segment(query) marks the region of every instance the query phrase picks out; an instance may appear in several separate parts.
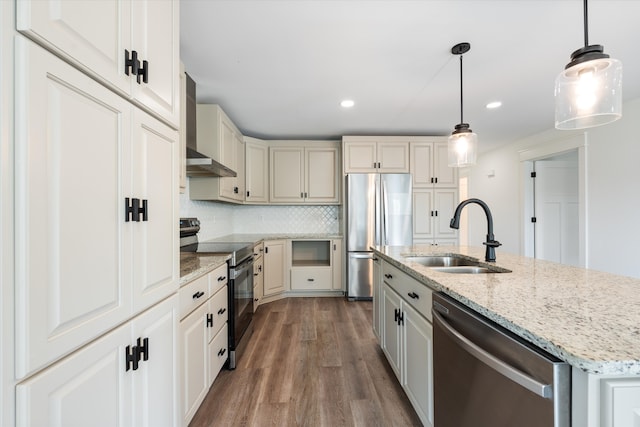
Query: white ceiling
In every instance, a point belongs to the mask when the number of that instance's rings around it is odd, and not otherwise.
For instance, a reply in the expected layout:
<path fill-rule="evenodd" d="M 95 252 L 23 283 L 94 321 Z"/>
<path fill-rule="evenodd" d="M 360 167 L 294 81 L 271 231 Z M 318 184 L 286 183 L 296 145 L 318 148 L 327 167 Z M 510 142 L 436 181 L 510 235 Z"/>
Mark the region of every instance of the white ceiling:
<path fill-rule="evenodd" d="M 582 0 L 493 0 L 440 1 L 426 0 L 403 1 L 311 0 L 181 0 L 181 57 L 187 71 L 196 80 L 198 103 L 219 103 L 245 135 L 266 139 L 337 139 L 343 135 L 448 135 L 460 121 L 459 58 L 449 52 L 454 44 L 464 41 L 471 43 L 471 49 L 464 57 L 464 119 L 478 135 L 481 152 L 554 127 L 554 81 L 573 51 L 584 45 Z M 589 2 L 589 44 L 603 44 L 606 53 L 623 62 L 623 99 L 640 98 L 640 0 L 593 0 Z M 338 105 L 345 97 L 355 100 L 356 106 L 347 110 Z M 495 99 L 504 102 L 499 110 L 487 110 L 484 106 Z"/>

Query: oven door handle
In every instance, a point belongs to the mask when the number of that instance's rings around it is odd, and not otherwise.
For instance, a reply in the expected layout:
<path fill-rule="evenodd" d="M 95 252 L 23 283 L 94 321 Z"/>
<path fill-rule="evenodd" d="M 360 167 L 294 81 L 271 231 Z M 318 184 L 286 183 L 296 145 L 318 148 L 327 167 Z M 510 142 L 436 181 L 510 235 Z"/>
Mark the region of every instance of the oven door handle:
<path fill-rule="evenodd" d="M 501 360 L 478 346 L 455 329 L 443 318 L 439 312 L 434 309 L 432 312 L 434 319 L 457 345 L 482 362 L 502 375 L 541 397 L 548 399 L 553 398 L 553 389 L 551 384 L 544 384 L 540 382 Z"/>
<path fill-rule="evenodd" d="M 253 256 L 250 256 L 241 262 L 241 263 L 234 267 L 230 268 L 229 274 L 230 278 L 230 279 L 234 279 L 238 277 L 245 271 L 251 268 L 252 268 L 253 264 L 254 264 L 254 260 Z"/>

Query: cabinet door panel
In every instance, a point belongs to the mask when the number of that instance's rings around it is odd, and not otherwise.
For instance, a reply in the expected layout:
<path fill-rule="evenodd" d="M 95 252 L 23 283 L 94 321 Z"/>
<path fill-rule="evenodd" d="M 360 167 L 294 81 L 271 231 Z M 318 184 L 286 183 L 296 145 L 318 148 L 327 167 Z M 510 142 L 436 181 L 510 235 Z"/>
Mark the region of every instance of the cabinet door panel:
<path fill-rule="evenodd" d="M 205 396 L 208 389 L 206 368 L 207 340 L 205 329 L 205 315 L 208 305 L 204 304 L 186 318 L 180 322 L 180 330 L 181 372 L 181 383 L 180 404 L 183 423 L 186 426 L 194 415 Z"/>
<path fill-rule="evenodd" d="M 95 76 L 104 79 L 124 92 L 129 93 L 132 79 L 124 73 L 124 61 L 125 49 L 131 51 L 130 41 L 131 37 L 130 9 L 131 5 L 130 0 L 71 1 L 63 0 L 27 0 L 16 2 L 17 29 L 40 43 L 61 53 L 67 58 L 90 72 Z"/>
<path fill-rule="evenodd" d="M 271 175 L 270 186 L 270 200 L 272 203 L 285 202 L 301 203 L 303 200 L 303 179 L 302 170 L 304 166 L 303 153 L 305 152 L 300 148 L 284 148 L 280 147 L 276 148 L 270 148 L 270 171 Z"/>
<path fill-rule="evenodd" d="M 365 173 L 376 172 L 377 155 L 376 150 L 377 145 L 375 141 L 369 142 L 344 142 L 344 173 Z"/>
<path fill-rule="evenodd" d="M 214 381 L 224 364 L 228 358 L 228 325 L 226 322 L 223 327 L 208 345 L 208 360 L 209 366 L 207 383 L 208 381 L 209 387 Z"/>
<path fill-rule="evenodd" d="M 263 144 L 246 142 L 246 162 L 245 166 L 246 186 L 246 202 L 268 202 L 268 147 Z"/>
<path fill-rule="evenodd" d="M 134 171 L 132 196 L 148 201 L 148 220 L 128 223 L 134 235 L 133 265 L 134 271 L 134 309 L 138 312 L 176 291 L 178 287 L 179 264 L 178 249 L 177 185 L 176 178 L 178 139 L 178 134 L 146 113 L 136 109 L 134 125 L 133 150 L 133 166 Z"/>
<path fill-rule="evenodd" d="M 128 256 L 129 244 L 124 235 L 124 188 L 127 180 L 119 176 L 127 167 L 130 132 L 130 106 L 118 96 L 75 69 L 24 38 L 18 37 L 16 69 L 16 206 L 16 283 L 23 284 L 16 291 L 16 306 L 17 374 L 19 378 L 91 340 L 126 318 L 131 312 L 129 290 L 131 266 Z M 91 238 L 87 238 L 87 230 L 91 230 Z"/>
<path fill-rule="evenodd" d="M 264 289 L 263 296 L 269 296 L 284 291 L 285 287 L 285 246 L 286 241 L 282 240 L 275 241 L 268 241 L 264 242 L 265 252 L 263 256 L 264 262 Z"/>
<path fill-rule="evenodd" d="M 131 371 L 125 372 L 124 359 L 125 346 L 130 340 L 130 326 L 127 324 L 113 331 L 64 360 L 20 384 L 16 387 L 17 411 L 17 425 L 24 426 L 80 427 L 89 426 L 110 426 L 131 424 L 127 416 L 130 412 L 130 401 Z"/>
<path fill-rule="evenodd" d="M 414 240 L 418 238 L 426 239 L 427 238 L 433 238 L 434 234 L 432 213 L 434 213 L 433 200 L 433 191 L 424 189 L 414 189 L 413 194 L 413 230 Z M 448 217 L 449 220 L 452 217 Z"/>
<path fill-rule="evenodd" d="M 458 176 L 457 169 L 448 166 L 448 160 L 447 143 L 434 143 L 434 176 L 437 177 L 437 182 L 434 186 L 441 187 L 458 187 Z"/>
<path fill-rule="evenodd" d="M 412 142 L 411 145 L 411 159 L 410 157 L 413 187 L 431 187 L 433 184 L 432 179 L 435 176 L 432 168 L 433 156 L 433 143 L 416 143 Z"/>
<path fill-rule="evenodd" d="M 457 230 L 450 227 L 450 221 L 453 216 L 458 203 L 458 194 L 456 189 L 449 190 L 434 190 L 434 203 L 438 213 L 437 217 L 434 217 L 435 221 L 434 227 L 435 229 L 435 238 L 449 238 L 453 239 L 457 238 Z"/>
<path fill-rule="evenodd" d="M 132 425 L 144 427 L 151 427 L 174 426 L 178 424 L 178 384 L 177 357 L 178 346 L 177 337 L 178 315 L 178 296 L 174 296 L 153 307 L 150 311 L 146 312 L 134 321 L 133 330 L 134 340 L 139 337 L 148 339 L 148 360 L 140 362 L 138 370 L 131 373 L 134 379 L 132 392 L 133 408 Z"/>
<path fill-rule="evenodd" d="M 307 192 L 305 201 L 309 203 L 328 203 L 339 202 L 337 171 L 338 165 L 338 148 L 314 149 L 307 148 L 306 151 L 306 188 Z"/>
<path fill-rule="evenodd" d="M 384 329 L 383 334 L 382 348 L 398 380 L 402 383 L 401 370 L 401 337 L 396 317 L 396 312 L 400 313 L 401 305 L 401 301 L 399 297 L 386 283 L 383 287 L 383 297 L 384 301 L 383 308 L 383 317 L 384 315 L 383 325 Z"/>
<path fill-rule="evenodd" d="M 404 372 L 402 384 L 417 413 L 425 425 L 433 426 L 433 369 L 432 365 L 433 359 L 433 332 L 431 324 L 407 304 L 403 303 L 404 320 L 403 339 L 405 345 L 403 362 Z"/>
<path fill-rule="evenodd" d="M 409 142 L 403 142 L 395 141 L 393 142 L 379 142 L 377 148 L 377 157 L 380 164 L 379 172 L 392 173 L 409 173 Z"/>
<path fill-rule="evenodd" d="M 140 61 L 146 60 L 148 64 L 148 81 L 138 84 L 135 77 L 132 78 L 133 97 L 157 113 L 176 127 L 179 126 L 180 99 L 179 80 L 179 1 L 133 0 L 131 9 L 132 33 L 131 49 L 135 49 L 138 53 Z"/>

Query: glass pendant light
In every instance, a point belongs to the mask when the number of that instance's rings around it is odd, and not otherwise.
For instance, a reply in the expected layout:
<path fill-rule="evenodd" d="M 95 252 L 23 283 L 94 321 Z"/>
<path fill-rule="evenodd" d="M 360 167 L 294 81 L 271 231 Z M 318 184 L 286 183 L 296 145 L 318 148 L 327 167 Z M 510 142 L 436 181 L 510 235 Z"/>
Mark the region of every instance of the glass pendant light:
<path fill-rule="evenodd" d="M 473 133 L 468 124 L 463 121 L 463 84 L 462 75 L 463 71 L 462 64 L 462 55 L 470 50 L 470 43 L 463 42 L 452 47 L 451 53 L 460 56 L 460 123 L 456 125 L 454 131 L 448 139 L 448 166 L 453 167 L 464 167 L 476 164 L 478 135 Z"/>
<path fill-rule="evenodd" d="M 558 76 L 555 83 L 556 110 L 555 115 L 555 128 L 563 130 L 582 129 L 606 124 L 619 119 L 622 114 L 622 65 L 620 61 L 611 58 L 603 52 L 603 45 L 588 45 L 588 17 L 587 0 L 584 0 L 584 34 L 585 46 L 571 53 L 571 61 Z"/>

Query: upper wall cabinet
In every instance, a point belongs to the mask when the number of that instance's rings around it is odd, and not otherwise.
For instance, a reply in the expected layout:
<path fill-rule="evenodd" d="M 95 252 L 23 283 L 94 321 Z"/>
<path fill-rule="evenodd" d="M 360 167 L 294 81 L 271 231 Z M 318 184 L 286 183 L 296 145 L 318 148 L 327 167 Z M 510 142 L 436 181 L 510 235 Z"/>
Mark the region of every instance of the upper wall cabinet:
<path fill-rule="evenodd" d="M 343 138 L 344 173 L 409 173 L 409 141 L 405 139 L 385 137 L 370 137 L 352 136 Z"/>
<path fill-rule="evenodd" d="M 208 156 L 237 173 L 237 177 L 200 177 L 194 176 L 190 178 L 190 198 L 194 200 L 217 200 L 235 203 L 243 203 L 245 195 L 245 166 L 244 139 L 240 131 L 225 113 L 220 106 L 213 104 L 197 104 L 197 131 L 198 151 Z"/>
<path fill-rule="evenodd" d="M 303 204 L 340 204 L 339 187 L 339 148 L 337 143 L 327 142 L 305 142 L 301 141 L 279 144 L 274 142 L 270 146 L 270 203 Z"/>
<path fill-rule="evenodd" d="M 263 141 L 248 137 L 245 137 L 245 185 L 246 189 L 245 200 L 248 203 L 268 203 L 269 178 L 268 173 L 268 145 Z"/>
<path fill-rule="evenodd" d="M 444 187 L 449 188 L 458 186 L 458 178 L 457 169 L 448 166 L 447 142 L 445 138 L 439 137 L 419 137 L 411 140 L 410 147 L 410 154 L 411 164 L 410 171 L 412 175 L 413 183 L 414 188 L 419 188 Z"/>
<path fill-rule="evenodd" d="M 17 29 L 99 81 L 153 113 L 177 129 L 180 123 L 179 110 L 179 2 L 175 0 L 167 1 L 145 0 L 76 1 L 50 0 L 23 0 L 16 3 Z"/>

